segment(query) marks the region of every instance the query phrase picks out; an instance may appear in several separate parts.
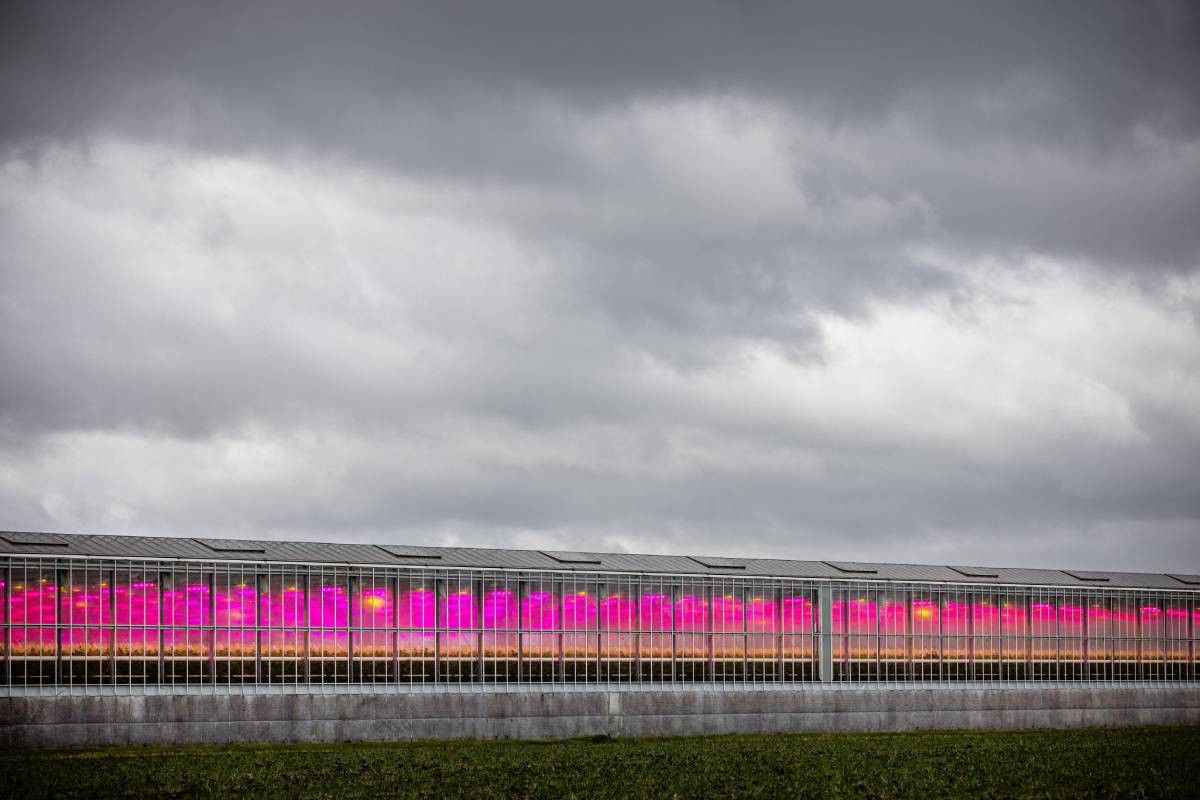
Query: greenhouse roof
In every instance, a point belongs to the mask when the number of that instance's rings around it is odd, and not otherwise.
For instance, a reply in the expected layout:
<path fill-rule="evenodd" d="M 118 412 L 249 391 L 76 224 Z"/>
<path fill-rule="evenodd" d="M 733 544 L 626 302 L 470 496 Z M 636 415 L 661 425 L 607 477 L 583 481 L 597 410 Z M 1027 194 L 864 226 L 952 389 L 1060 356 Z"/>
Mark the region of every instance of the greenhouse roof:
<path fill-rule="evenodd" d="M 369 565 L 636 573 L 911 581 L 955 583 L 1048 585 L 1061 586 L 1174 589 L 1200 589 L 1200 575 L 988 567 L 922 565 L 696 556 L 415 546 L 411 545 L 331 543 L 203 538 L 94 535 L 0 531 L 0 555 L 85 557 Z"/>

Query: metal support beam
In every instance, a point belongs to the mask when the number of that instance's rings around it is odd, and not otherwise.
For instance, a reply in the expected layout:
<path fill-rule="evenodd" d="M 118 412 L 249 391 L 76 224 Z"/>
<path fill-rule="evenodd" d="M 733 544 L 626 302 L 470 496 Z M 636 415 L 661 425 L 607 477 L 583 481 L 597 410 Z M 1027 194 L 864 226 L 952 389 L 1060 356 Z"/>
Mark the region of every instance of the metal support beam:
<path fill-rule="evenodd" d="M 528 581 L 518 580 L 516 584 L 517 588 L 515 600 L 517 623 L 516 641 L 517 645 L 517 683 L 523 682 L 524 672 L 524 616 L 522 612 L 522 601 L 528 592 Z"/>
<path fill-rule="evenodd" d="M 830 585 L 827 583 L 820 586 L 818 590 L 818 608 L 820 616 L 819 639 L 820 656 L 819 663 L 819 677 L 821 682 L 833 682 L 833 642 L 832 619 L 832 594 Z"/>
<path fill-rule="evenodd" d="M 55 656 L 55 666 L 54 679 L 56 684 L 61 686 L 67 683 L 64 679 L 63 668 L 63 642 L 62 597 L 64 590 L 69 590 L 70 582 L 70 573 L 66 570 L 59 569 L 52 572 L 55 588 L 54 612 L 55 634 L 54 648 Z"/>
<path fill-rule="evenodd" d="M 12 565 L 8 564 L 0 575 L 4 578 L 4 622 L 4 681 L 6 686 L 12 686 Z"/>
<path fill-rule="evenodd" d="M 203 636 L 207 635 L 208 653 L 207 661 L 210 675 L 210 683 L 215 685 L 217 681 L 217 665 L 216 652 L 217 648 L 216 625 L 216 579 L 215 570 L 207 574 L 207 579 L 204 583 L 208 590 L 208 602 L 209 622 L 208 626 L 201 625 Z"/>
<path fill-rule="evenodd" d="M 479 606 L 477 619 L 479 620 L 478 630 L 475 637 L 477 648 L 475 670 L 476 682 L 483 682 L 485 677 L 486 669 L 484 622 L 484 609 L 486 605 L 485 586 L 482 580 L 474 580 L 473 585 L 473 597 L 477 599 Z"/>
<path fill-rule="evenodd" d="M 347 576 L 347 650 L 346 663 L 347 677 L 346 682 L 350 683 L 355 681 L 354 669 L 355 625 L 362 629 L 362 598 L 360 594 L 361 586 L 361 579 L 356 575 L 352 573 Z M 355 597 L 359 598 L 358 620 L 354 618 Z M 364 658 L 368 657 L 364 651 Z"/>
<path fill-rule="evenodd" d="M 903 596 L 904 608 L 905 670 L 905 674 L 908 680 L 913 680 L 917 678 L 917 672 L 914 662 L 913 642 L 915 634 L 913 611 L 914 611 L 913 594 L 911 588 L 904 590 Z"/>
<path fill-rule="evenodd" d="M 157 681 L 160 685 L 166 683 L 165 676 L 165 634 L 163 629 L 164 611 L 164 587 L 170 579 L 170 573 L 158 572 L 155 590 L 157 594 L 157 673 Z"/>
<path fill-rule="evenodd" d="M 262 613 L 263 605 L 263 598 L 267 598 L 267 605 L 269 609 L 269 584 L 267 576 L 257 573 L 254 577 L 256 593 L 255 622 L 255 670 L 256 680 L 260 683 L 268 683 L 268 676 L 264 675 L 262 660 L 263 660 L 263 652 L 267 644 L 264 640 Z"/>
<path fill-rule="evenodd" d="M 303 587 L 302 614 L 297 615 L 304 626 L 303 633 L 297 638 L 303 643 L 300 655 L 303 671 L 303 683 L 312 683 L 312 634 L 311 630 L 312 622 L 309 613 L 311 606 L 311 594 L 312 584 L 310 571 L 306 571 L 302 583 Z"/>
<path fill-rule="evenodd" d="M 966 668 L 966 677 L 971 680 L 977 677 L 976 665 L 975 632 L 974 622 L 976 598 L 976 592 L 967 592 L 967 625 L 968 631 L 966 647 L 964 649 L 967 661 Z"/>
<path fill-rule="evenodd" d="M 1200 675 L 1196 675 L 1196 613 L 1200 608 L 1200 597 L 1185 596 L 1187 600 L 1193 601 L 1188 603 L 1188 669 L 1183 673 L 1189 681 L 1200 677 Z"/>
<path fill-rule="evenodd" d="M 117 572 L 115 566 L 109 570 L 109 633 L 110 637 L 109 646 L 109 665 L 110 671 L 109 680 L 114 686 L 117 682 L 117 622 L 116 618 Z"/>

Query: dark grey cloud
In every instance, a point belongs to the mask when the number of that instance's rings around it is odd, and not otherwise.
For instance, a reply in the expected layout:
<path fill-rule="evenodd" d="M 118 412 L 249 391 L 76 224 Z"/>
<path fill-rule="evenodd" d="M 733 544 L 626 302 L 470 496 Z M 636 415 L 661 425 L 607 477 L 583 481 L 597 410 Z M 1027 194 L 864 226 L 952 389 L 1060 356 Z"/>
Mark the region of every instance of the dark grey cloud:
<path fill-rule="evenodd" d="M 1200 562 L 1200 274 L 1200 19 L 1188 3 L 930 4 L 679 4 L 357 5 L 337 14 L 309 4 L 6 4 L 0 26 L 0 502 L 10 527 L 462 542 L 1152 568 Z"/>
<path fill-rule="evenodd" d="M 6 112 L 3 139 L 23 144 L 112 128 L 229 150 L 298 148 L 341 153 L 415 172 L 487 180 L 575 185 L 588 178 L 565 120 L 632 101 L 723 94 L 753 97 L 804 113 L 830 126 L 878 126 L 898 118 L 911 124 L 930 146 L 919 171 L 880 167 L 915 155 L 876 143 L 866 181 L 894 180 L 893 189 L 926 195 L 949 232 L 1023 245 L 1192 268 L 1200 248 L 1191 220 L 1198 205 L 1194 144 L 1200 117 L 1200 17 L 1189 3 L 1031 3 L 999 7 L 988 3 L 931 2 L 915 4 L 688 3 L 575 8 L 553 3 L 438 5 L 364 3 L 332 16 L 319 4 L 102 4 L 85 8 L 47 3 L 8 6 L 2 89 Z M 1035 163 L 1047 157 L 1053 168 L 995 172 L 958 161 Z M 854 177 L 818 164 L 809 183 L 845 186 Z M 1192 152 L 1182 176 L 1167 152 L 1190 143 Z M 1105 180 L 1105 172 L 1132 179 L 1129 193 Z M 1158 159 L 1158 169 L 1139 175 L 1140 164 Z"/>

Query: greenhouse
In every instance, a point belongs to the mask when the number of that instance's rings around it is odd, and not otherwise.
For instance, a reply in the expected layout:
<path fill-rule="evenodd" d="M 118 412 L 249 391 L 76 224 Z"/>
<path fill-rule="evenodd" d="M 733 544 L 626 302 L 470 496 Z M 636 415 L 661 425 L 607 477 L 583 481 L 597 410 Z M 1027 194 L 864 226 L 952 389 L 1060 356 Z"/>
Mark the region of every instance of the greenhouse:
<path fill-rule="evenodd" d="M 0 580 L 3 590 L 0 688 L 9 695 L 46 693 L 261 692 L 280 687 L 302 690 L 412 691 L 575 688 L 760 687 L 839 685 L 1090 684 L 1195 683 L 1200 635 L 1200 575 L 1154 574 L 485 549 L 18 533 L 0 533 Z"/>

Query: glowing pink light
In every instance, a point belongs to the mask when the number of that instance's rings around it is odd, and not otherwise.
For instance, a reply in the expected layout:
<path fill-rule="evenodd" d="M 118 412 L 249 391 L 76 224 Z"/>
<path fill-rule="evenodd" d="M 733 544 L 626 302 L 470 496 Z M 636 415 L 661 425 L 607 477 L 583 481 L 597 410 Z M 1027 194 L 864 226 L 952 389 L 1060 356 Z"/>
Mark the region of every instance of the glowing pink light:
<path fill-rule="evenodd" d="M 601 628 L 605 630 L 632 630 L 635 611 L 635 604 L 633 600 L 618 595 L 614 595 L 599 601 L 600 610 L 599 615 Z"/>
<path fill-rule="evenodd" d="M 521 602 L 521 616 L 522 628 L 528 630 L 545 630 L 557 628 L 558 607 L 553 596 L 547 592 L 533 592 Z"/>
<path fill-rule="evenodd" d="M 445 627 L 449 629 L 457 629 L 472 628 L 476 626 L 475 602 L 470 592 L 465 590 L 452 593 L 442 599 L 441 609 Z"/>
<path fill-rule="evenodd" d="M 567 630 L 589 630 L 596 627 L 598 619 L 598 605 L 596 599 L 585 592 L 565 595 L 562 602 L 563 627 Z"/>
<path fill-rule="evenodd" d="M 653 593 L 642 595 L 640 605 L 642 627 L 654 630 L 670 630 L 672 626 L 672 620 L 673 614 L 672 605 L 667 597 L 662 594 Z"/>
<path fill-rule="evenodd" d="M 813 604 L 808 598 L 800 597 L 785 597 L 782 601 L 781 626 L 785 632 L 801 632 L 811 630 L 813 622 Z"/>
<path fill-rule="evenodd" d="M 772 633 L 778 629 L 778 607 L 774 601 L 761 598 L 754 598 L 750 602 L 746 616 L 747 628 L 753 632 Z"/>
<path fill-rule="evenodd" d="M 435 598 L 433 592 L 424 588 L 418 588 L 407 592 L 403 595 L 400 609 L 400 626 L 406 628 L 433 629 L 435 620 Z"/>

